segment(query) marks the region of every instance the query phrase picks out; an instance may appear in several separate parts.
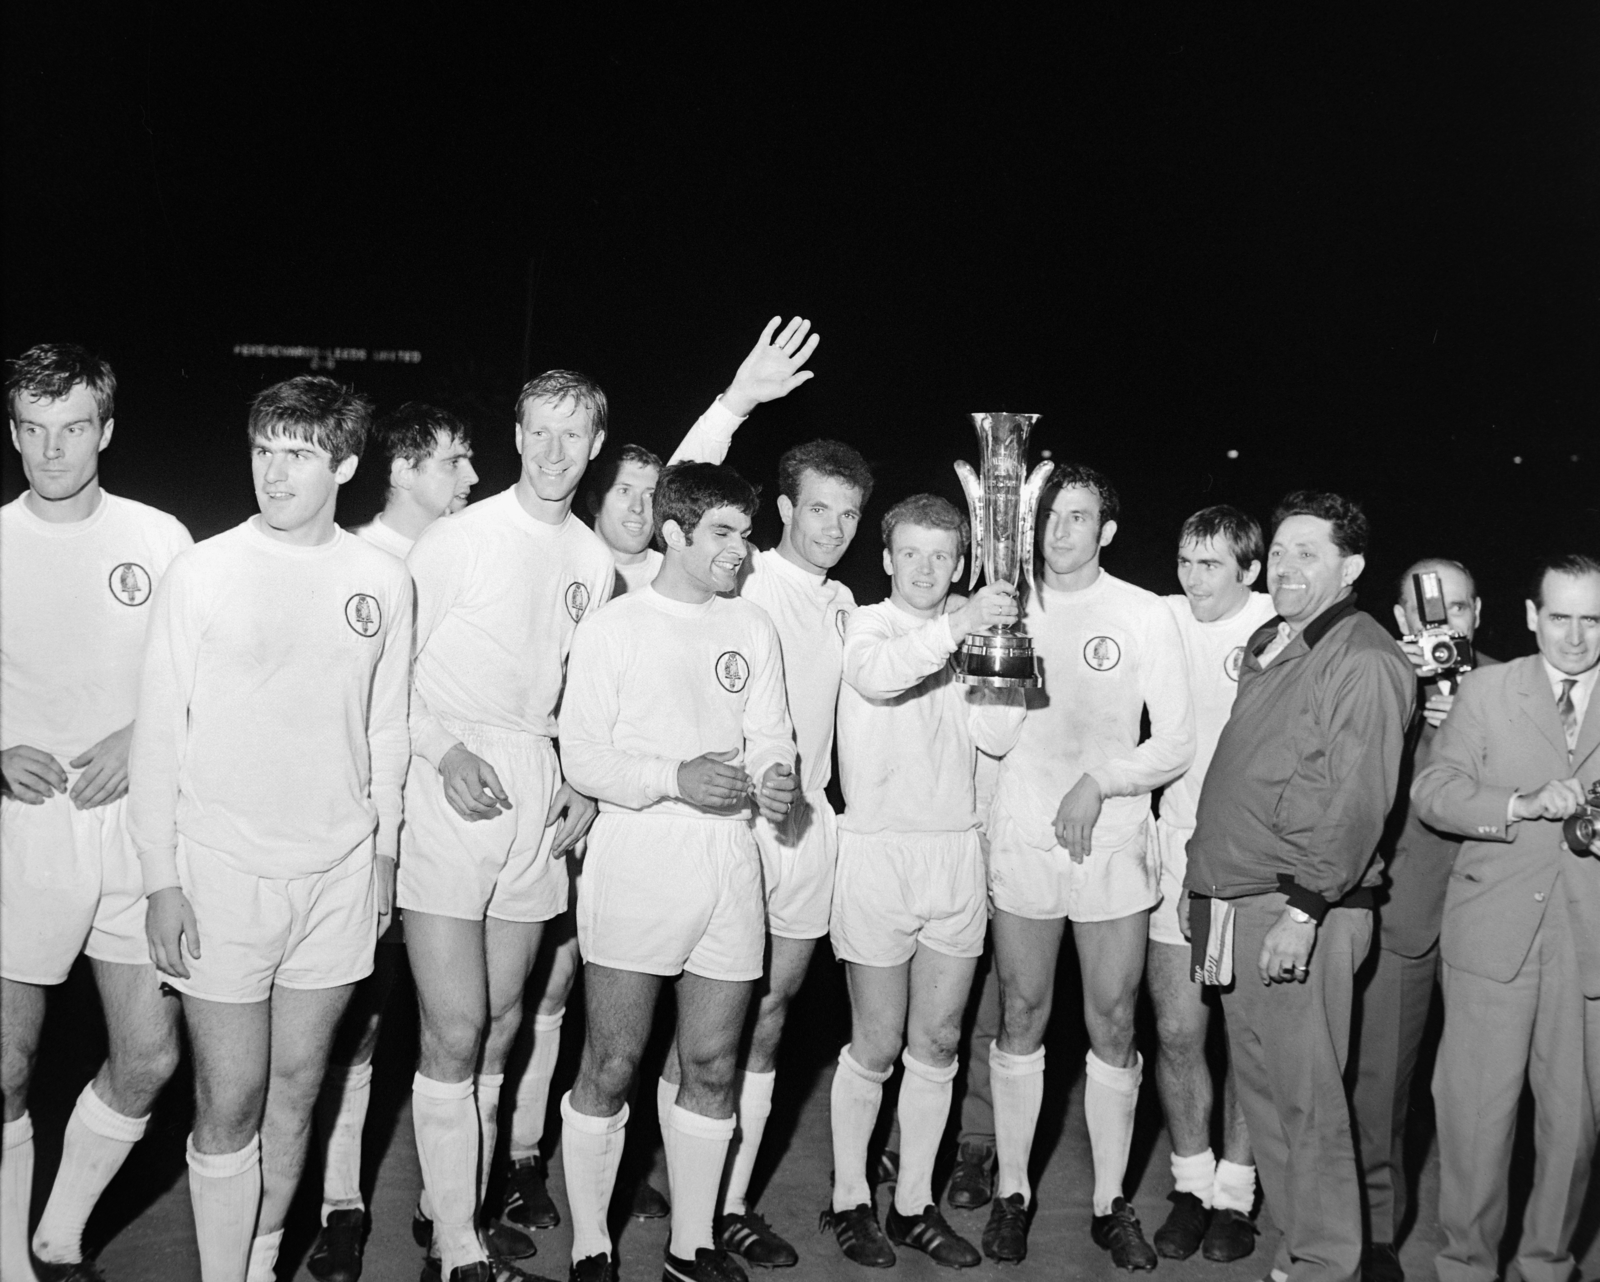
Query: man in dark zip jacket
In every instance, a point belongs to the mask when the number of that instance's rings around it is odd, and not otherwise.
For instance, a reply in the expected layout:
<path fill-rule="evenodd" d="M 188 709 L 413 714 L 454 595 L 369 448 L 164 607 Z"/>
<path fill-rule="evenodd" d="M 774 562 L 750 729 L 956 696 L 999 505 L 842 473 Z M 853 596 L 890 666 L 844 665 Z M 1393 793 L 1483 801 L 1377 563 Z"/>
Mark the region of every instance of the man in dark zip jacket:
<path fill-rule="evenodd" d="M 1348 1055 L 1354 976 L 1372 941 L 1372 890 L 1382 875 L 1373 858 L 1394 794 L 1416 687 L 1411 666 L 1379 623 L 1357 609 L 1351 586 L 1363 569 L 1368 527 L 1360 506 L 1335 494 L 1302 491 L 1287 496 L 1274 515 L 1275 532 L 1268 555 L 1268 586 L 1280 615 L 1253 634 L 1243 662 L 1236 701 L 1205 781 L 1187 857 L 1197 971 L 1222 986 L 1230 1046 L 1265 1197 L 1283 1233 L 1272 1275 L 1295 1282 L 1347 1282 L 1360 1272 L 1362 1247 L 1359 1177 L 1342 1074 Z"/>

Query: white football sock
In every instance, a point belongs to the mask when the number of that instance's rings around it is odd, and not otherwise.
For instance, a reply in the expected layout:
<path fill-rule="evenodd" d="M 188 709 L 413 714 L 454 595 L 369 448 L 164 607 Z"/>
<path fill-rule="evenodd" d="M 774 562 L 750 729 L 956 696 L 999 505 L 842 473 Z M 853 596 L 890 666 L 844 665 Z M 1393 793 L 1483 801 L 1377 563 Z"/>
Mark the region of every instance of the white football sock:
<path fill-rule="evenodd" d="M 901 1055 L 905 1071 L 901 1084 L 897 1112 L 901 1135 L 900 1164 L 894 1199 L 895 1208 L 903 1216 L 918 1216 L 933 1202 L 932 1176 L 939 1143 L 948 1121 L 952 1097 L 952 1084 L 958 1070 L 958 1058 L 942 1068 L 928 1065 L 916 1059 L 907 1050 Z"/>
<path fill-rule="evenodd" d="M 1102 1216 L 1110 1213 L 1114 1201 L 1123 1196 L 1123 1183 L 1130 1151 L 1139 1086 L 1142 1080 L 1142 1058 L 1135 1052 L 1134 1063 L 1128 1068 L 1114 1068 L 1097 1057 L 1091 1049 L 1086 1059 L 1085 1113 L 1094 1169 L 1093 1214 Z"/>
<path fill-rule="evenodd" d="M 834 1162 L 833 1211 L 848 1210 L 873 1200 L 867 1176 L 867 1151 L 882 1101 L 882 1088 L 893 1070 L 875 1072 L 864 1068 L 854 1060 L 848 1045 L 841 1050 L 831 1088 L 830 1115 Z"/>
<path fill-rule="evenodd" d="M 657 1082 L 656 1095 L 658 1126 L 661 1135 L 663 1151 L 667 1159 L 670 1191 L 671 1153 L 672 1137 L 667 1121 L 673 1107 L 675 1107 L 679 1089 L 678 1085 L 670 1082 L 664 1077 L 660 1077 Z"/>
<path fill-rule="evenodd" d="M 505 1074 L 478 1074 L 475 1080 L 476 1105 L 479 1119 L 480 1141 L 477 1192 L 478 1202 L 481 1206 L 485 1199 L 488 1177 L 498 1137 L 498 1121 L 500 1096 Z"/>
<path fill-rule="evenodd" d="M 741 1215 L 747 1211 L 747 1194 L 764 1129 L 771 1112 L 776 1072 L 754 1073 L 745 1070 L 740 1076 L 737 1109 L 738 1130 L 731 1147 L 727 1184 L 722 1207 L 724 1214 Z"/>
<path fill-rule="evenodd" d="M 67 1122 L 61 1161 L 43 1215 L 33 1238 L 33 1251 L 43 1261 L 65 1263 L 82 1261 L 81 1237 L 88 1218 L 102 1193 L 146 1129 L 150 1117 L 131 1118 L 117 1112 L 98 1097 L 90 1083 L 84 1087 Z"/>
<path fill-rule="evenodd" d="M 441 1259 L 441 1275 L 447 1279 L 453 1269 L 486 1258 L 475 1231 L 479 1138 L 479 1120 L 473 1100 L 474 1081 L 470 1078 L 458 1083 L 440 1083 L 418 1072 L 413 1080 L 413 1120 L 419 1161 L 433 1227 L 433 1241 Z"/>
<path fill-rule="evenodd" d="M 259 1135 L 254 1136 L 245 1147 L 231 1154 L 203 1154 L 196 1150 L 192 1133 L 187 1140 L 187 1163 L 194 1220 L 203 1282 L 246 1282 L 262 1187 Z"/>
<path fill-rule="evenodd" d="M 1194 1194 L 1208 1209 L 1213 1203 L 1213 1188 L 1216 1172 L 1216 1162 L 1213 1151 L 1208 1147 L 1200 1153 L 1188 1156 L 1181 1156 L 1174 1152 L 1170 1158 L 1175 1192 Z"/>
<path fill-rule="evenodd" d="M 0 1277 L 30 1279 L 34 1274 L 27 1247 L 27 1235 L 34 1161 L 33 1131 L 30 1114 L 24 1112 L 17 1120 L 4 1123 L 0 1141 Z"/>
<path fill-rule="evenodd" d="M 1211 1205 L 1218 1209 L 1230 1209 L 1248 1215 L 1253 1208 L 1256 1191 L 1256 1168 L 1252 1165 L 1242 1165 L 1224 1159 L 1216 1163 L 1215 1177 L 1211 1197 Z"/>
<path fill-rule="evenodd" d="M 626 1126 L 630 1111 L 626 1103 L 614 1117 L 594 1117 L 577 1112 L 572 1106 L 570 1092 L 561 1099 L 563 1166 L 573 1229 L 572 1259 L 574 1264 L 593 1255 L 612 1255 L 612 1245 L 607 1226 L 607 1215 L 626 1140 Z"/>
<path fill-rule="evenodd" d="M 545 1126 L 549 1094 L 560 1051 L 562 1026 L 565 1008 L 548 1015 L 538 1013 L 533 1020 L 533 1040 L 530 1058 L 516 1088 L 509 1149 L 512 1163 L 538 1157 Z"/>
<path fill-rule="evenodd" d="M 253 1237 L 245 1282 L 276 1282 L 276 1263 L 284 1231 L 280 1228 L 274 1232 Z"/>
<path fill-rule="evenodd" d="M 1045 1054 L 1043 1046 L 1026 1056 L 1003 1052 L 996 1041 L 989 1050 L 990 1080 L 996 1142 L 997 1172 L 996 1196 L 1004 1198 L 1021 1192 L 1025 1207 L 1031 1204 L 1030 1159 L 1043 1097 Z"/>
<path fill-rule="evenodd" d="M 341 1066 L 330 1063 L 317 1104 L 317 1129 L 323 1141 L 323 1185 L 321 1219 L 325 1226 L 330 1212 L 337 1210 L 364 1210 L 364 1204 L 360 1182 L 363 1132 L 371 1094 L 372 1064 Z"/>
<path fill-rule="evenodd" d="M 713 1219 L 729 1146 L 736 1126 L 736 1118 L 715 1119 L 695 1114 L 675 1104 L 663 1125 L 663 1132 L 673 1131 L 673 1139 L 667 1150 L 671 1188 L 671 1254 L 692 1261 L 698 1248 L 714 1248 Z"/>

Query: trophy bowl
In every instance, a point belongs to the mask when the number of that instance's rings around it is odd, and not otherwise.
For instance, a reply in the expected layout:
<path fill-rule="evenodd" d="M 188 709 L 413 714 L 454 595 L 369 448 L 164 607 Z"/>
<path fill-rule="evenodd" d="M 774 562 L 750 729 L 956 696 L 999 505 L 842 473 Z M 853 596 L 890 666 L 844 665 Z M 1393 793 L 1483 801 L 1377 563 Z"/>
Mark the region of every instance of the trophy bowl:
<path fill-rule="evenodd" d="M 1028 436 L 1039 414 L 971 413 L 981 450 L 981 476 L 964 460 L 954 464 L 971 512 L 972 544 L 968 591 L 976 584 L 980 567 L 987 583 L 1004 583 L 1023 590 L 1032 571 L 1035 520 L 1040 497 L 1055 464 L 1043 460 L 1025 478 Z M 1041 681 L 1032 642 L 1019 622 L 968 634 L 956 655 L 958 679 L 968 684 L 992 687 L 1038 687 Z"/>

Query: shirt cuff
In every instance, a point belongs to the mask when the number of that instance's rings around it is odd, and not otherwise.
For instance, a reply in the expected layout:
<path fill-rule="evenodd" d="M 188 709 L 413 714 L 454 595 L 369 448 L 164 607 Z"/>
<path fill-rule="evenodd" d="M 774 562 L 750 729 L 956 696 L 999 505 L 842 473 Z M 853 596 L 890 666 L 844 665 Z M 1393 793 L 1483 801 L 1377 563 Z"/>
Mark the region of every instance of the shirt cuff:
<path fill-rule="evenodd" d="M 1278 878 L 1280 891 L 1286 894 L 1289 907 L 1296 908 L 1310 916 L 1316 924 L 1320 924 L 1332 905 L 1318 893 L 1301 886 L 1288 874 L 1280 874 Z"/>
<path fill-rule="evenodd" d="M 145 895 L 149 896 L 163 889 L 179 887 L 181 883 L 177 867 L 175 846 L 146 849 L 139 853 Z"/>
<path fill-rule="evenodd" d="M 1514 806 L 1515 802 L 1521 794 L 1520 792 L 1513 790 L 1507 800 L 1506 813 L 1506 820 L 1508 826 L 1519 821 L 1517 817 L 1514 813 Z"/>
<path fill-rule="evenodd" d="M 678 772 L 682 761 L 663 758 L 658 761 L 654 778 L 647 781 L 646 789 L 651 801 L 663 799 L 681 799 L 678 778 Z"/>
<path fill-rule="evenodd" d="M 437 770 L 444 756 L 455 746 L 462 741 L 435 721 L 422 727 L 413 737 L 413 754 L 424 759 Z"/>

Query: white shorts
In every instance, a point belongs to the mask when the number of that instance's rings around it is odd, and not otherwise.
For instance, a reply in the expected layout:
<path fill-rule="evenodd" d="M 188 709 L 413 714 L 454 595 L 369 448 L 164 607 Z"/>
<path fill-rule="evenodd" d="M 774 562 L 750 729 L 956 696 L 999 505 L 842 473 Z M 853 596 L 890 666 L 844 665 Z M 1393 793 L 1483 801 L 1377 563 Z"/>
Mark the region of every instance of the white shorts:
<path fill-rule="evenodd" d="M 685 971 L 716 980 L 751 981 L 763 973 L 766 928 L 760 858 L 748 822 L 680 815 L 601 812 L 592 827 L 579 883 L 577 921 L 579 951 L 585 961 L 617 969 L 667 976 Z"/>
<path fill-rule="evenodd" d="M 996 809 L 991 822 L 989 888 L 995 908 L 1020 917 L 1038 920 L 1068 919 L 1079 922 L 1116 920 L 1151 908 L 1160 898 L 1159 858 L 1148 820 L 1133 836 L 1113 845 L 1096 834 L 1088 858 L 1075 864 L 1065 848 L 1056 843 L 1046 850 L 1029 844 L 1012 818 Z"/>
<path fill-rule="evenodd" d="M 1190 828 L 1177 828 L 1157 818 L 1153 824 L 1153 839 L 1160 862 L 1159 888 L 1162 896 L 1161 901 L 1150 913 L 1148 938 L 1153 942 L 1187 948 L 1190 942 L 1183 937 L 1178 914 L 1183 898 L 1183 888 L 1187 865 L 1186 845 L 1194 830 Z"/>
<path fill-rule="evenodd" d="M 443 723 L 468 749 L 492 766 L 513 807 L 492 818 L 470 822 L 457 815 L 445 797 L 442 775 L 423 758 L 412 756 L 405 785 L 397 900 L 401 909 L 477 921 L 489 916 L 513 922 L 541 922 L 561 914 L 567 906 L 568 878 L 563 862 L 549 857 L 557 825 L 545 826 L 545 816 L 561 782 L 556 754 L 550 740 L 541 736 L 447 721 Z"/>
<path fill-rule="evenodd" d="M 764 818 L 756 817 L 754 831 L 762 862 L 768 927 L 773 936 L 800 940 L 820 938 L 828 933 L 838 848 L 837 819 L 823 791 L 804 794 L 804 805 L 795 805 L 784 824 L 776 827 Z"/>
<path fill-rule="evenodd" d="M 180 882 L 196 916 L 202 956 L 182 955 L 191 978 L 166 980 L 172 987 L 197 998 L 230 1003 L 251 1003 L 267 999 L 274 985 L 303 990 L 335 988 L 361 980 L 372 972 L 378 919 L 371 849 L 362 849 L 325 873 L 288 879 L 261 878 L 235 869 L 219 853 L 180 837 L 176 851 Z"/>
<path fill-rule="evenodd" d="M 884 967 L 900 965 L 912 958 L 919 943 L 947 955 L 966 958 L 982 955 L 988 920 L 985 860 L 976 830 L 962 832 L 841 834 L 830 927 L 831 944 L 838 959 L 864 965 Z"/>
<path fill-rule="evenodd" d="M 36 806 L 10 798 L 0 799 L 0 849 L 4 860 L 0 884 L 0 974 L 12 981 L 51 986 L 63 982 L 80 951 L 98 960 L 131 965 L 149 964 L 142 871 L 126 832 L 126 798 L 88 810 L 79 810 L 66 794 L 58 794 Z M 80 772 L 69 772 L 69 789 Z"/>

